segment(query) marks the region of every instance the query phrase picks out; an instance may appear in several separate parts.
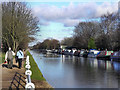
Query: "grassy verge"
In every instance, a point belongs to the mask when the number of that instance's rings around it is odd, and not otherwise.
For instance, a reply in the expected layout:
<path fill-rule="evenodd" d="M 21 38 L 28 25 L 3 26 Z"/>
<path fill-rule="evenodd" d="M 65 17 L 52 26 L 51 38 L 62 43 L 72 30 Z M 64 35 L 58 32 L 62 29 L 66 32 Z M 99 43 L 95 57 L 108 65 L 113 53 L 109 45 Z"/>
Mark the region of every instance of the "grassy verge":
<path fill-rule="evenodd" d="M 39 69 L 37 65 L 29 51 L 28 50 L 26 54 L 29 55 L 29 59 L 31 67 L 30 69 L 32 72 L 31 79 L 36 80 L 45 80 L 45 79 Z"/>
<path fill-rule="evenodd" d="M 1 51 L 0 60 L 0 64 L 4 62 L 5 58 L 5 53 L 2 53 Z"/>

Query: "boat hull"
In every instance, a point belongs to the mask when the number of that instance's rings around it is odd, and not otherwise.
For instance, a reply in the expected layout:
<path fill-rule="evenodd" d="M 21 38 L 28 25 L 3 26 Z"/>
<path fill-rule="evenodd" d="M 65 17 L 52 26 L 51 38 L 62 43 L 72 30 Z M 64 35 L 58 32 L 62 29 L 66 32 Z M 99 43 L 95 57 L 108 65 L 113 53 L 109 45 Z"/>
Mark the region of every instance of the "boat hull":
<path fill-rule="evenodd" d="M 110 56 L 97 56 L 96 58 L 98 59 L 105 60 L 110 60 Z"/>

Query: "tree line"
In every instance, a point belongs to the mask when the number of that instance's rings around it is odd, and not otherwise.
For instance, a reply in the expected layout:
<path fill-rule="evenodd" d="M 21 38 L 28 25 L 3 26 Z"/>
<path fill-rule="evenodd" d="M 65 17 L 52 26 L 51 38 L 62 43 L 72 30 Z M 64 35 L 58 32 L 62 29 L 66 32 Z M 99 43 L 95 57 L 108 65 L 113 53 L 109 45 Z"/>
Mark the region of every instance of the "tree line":
<path fill-rule="evenodd" d="M 76 27 L 75 25 L 74 34 L 73 36 L 69 38 L 65 38 L 63 41 L 63 44 L 66 44 L 68 46 L 74 46 L 79 49 L 95 49 L 106 50 L 104 49 L 113 50 L 119 50 L 120 48 L 120 16 L 119 18 L 118 13 L 113 13 L 111 14 L 107 13 L 107 15 L 105 15 L 101 16 L 99 21 L 92 21 L 80 22 Z"/>
<path fill-rule="evenodd" d="M 38 49 L 54 49 L 59 48 L 60 45 L 65 45 L 69 47 L 76 47 L 78 49 L 92 49 L 107 50 L 105 49 L 110 50 L 119 50 L 120 48 L 120 22 L 119 24 L 120 20 L 120 17 L 118 17 L 118 13 L 108 13 L 105 15 L 101 16 L 99 21 L 89 21 L 81 22 L 76 26 L 75 27 L 73 36 L 68 38 L 64 38 L 60 43 L 58 40 L 52 39 L 53 40 L 47 39 L 45 40 L 41 43 L 37 43 L 37 44 L 33 46 L 33 48 Z"/>
<path fill-rule="evenodd" d="M 60 42 L 58 40 L 54 39 L 46 39 L 42 42 L 39 42 L 31 48 L 36 49 L 49 49 L 47 50 L 55 49 L 59 49 L 60 45 Z"/>
<path fill-rule="evenodd" d="M 16 52 L 19 47 L 22 48 L 26 49 L 28 47 L 28 43 L 33 40 L 35 39 L 30 35 L 34 35 L 38 30 L 39 32 L 39 26 L 38 28 L 39 20 L 32 14 L 32 10 L 28 7 L 27 3 L 23 2 L 2 2 L 2 46 L 3 51 L 6 51 L 9 47 L 13 48 L 11 49 Z"/>

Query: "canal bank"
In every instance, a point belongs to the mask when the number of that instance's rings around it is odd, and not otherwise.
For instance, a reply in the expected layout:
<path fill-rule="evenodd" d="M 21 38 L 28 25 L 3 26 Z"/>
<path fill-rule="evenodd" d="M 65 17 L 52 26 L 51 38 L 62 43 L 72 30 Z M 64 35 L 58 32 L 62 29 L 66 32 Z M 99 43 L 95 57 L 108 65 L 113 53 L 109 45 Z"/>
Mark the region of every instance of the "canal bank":
<path fill-rule="evenodd" d="M 31 80 L 32 78 L 32 83 L 34 83 L 36 88 L 52 88 L 52 87 L 46 80 L 43 76 L 43 75 L 39 69 L 35 61 L 29 51 L 27 51 L 26 55 L 29 55 L 30 64 L 31 68 L 30 70 L 32 71 Z"/>
<path fill-rule="evenodd" d="M 9 69 L 7 68 L 7 64 L 4 64 L 3 61 L 1 65 L 0 63 L 1 71 L 2 71 L 0 75 L 1 79 L 0 82 L 1 80 L 1 84 L 0 84 L 3 90 L 4 89 L 9 89 L 9 87 L 14 88 L 24 88 L 26 84 L 23 82 L 27 82 L 25 80 L 26 77 L 25 72 L 25 60 L 23 60 L 22 65 L 23 65 L 21 69 L 18 69 L 18 62 L 17 64 L 14 58 L 13 63 L 13 69 Z M 33 58 L 32 59 L 32 55 L 27 51 L 26 55 L 29 55 L 30 57 L 31 69 L 32 73 L 31 80 L 32 78 L 32 83 L 36 84 L 35 85 L 35 88 L 52 88 L 45 79 L 42 74 L 38 68 L 38 67 Z M 5 61 L 4 60 L 4 56 L 2 56 L 1 60 Z M 20 80 L 19 76 L 25 77 L 23 78 L 21 78 Z M 17 82 L 18 80 L 19 82 L 19 83 Z"/>

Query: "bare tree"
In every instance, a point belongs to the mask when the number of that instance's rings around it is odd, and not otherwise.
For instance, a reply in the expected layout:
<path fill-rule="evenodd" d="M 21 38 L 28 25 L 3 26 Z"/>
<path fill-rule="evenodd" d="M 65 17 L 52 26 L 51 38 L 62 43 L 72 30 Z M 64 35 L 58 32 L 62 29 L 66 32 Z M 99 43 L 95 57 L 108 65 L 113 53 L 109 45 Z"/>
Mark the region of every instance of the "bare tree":
<path fill-rule="evenodd" d="M 73 39 L 74 41 L 73 37 L 68 37 L 70 38 L 64 38 L 61 42 L 62 45 L 67 45 L 69 47 L 73 46 Z"/>
<path fill-rule="evenodd" d="M 100 30 L 100 27 L 98 22 L 82 22 L 78 24 L 75 28 L 74 32 L 74 36 L 75 40 L 74 41 L 74 45 L 80 48 L 88 48 L 88 42 L 90 38 L 96 38 Z M 77 40 L 77 44 L 76 42 Z"/>
<path fill-rule="evenodd" d="M 109 13 L 106 15 L 101 16 L 101 36 L 103 37 L 104 35 L 104 40 L 106 43 L 106 48 L 112 50 L 116 47 L 116 38 L 117 40 L 116 33 L 118 25 L 117 23 L 118 19 L 118 14 L 116 13 L 109 14 Z M 100 37 L 99 38 L 100 40 Z"/>
<path fill-rule="evenodd" d="M 3 26 L 2 30 L 2 34 L 3 32 L 2 38 L 5 44 L 6 42 L 8 47 L 9 46 L 12 47 L 14 51 L 16 51 L 18 47 L 22 47 L 20 46 L 21 44 L 24 48 L 24 45 L 27 45 L 30 40 L 30 35 L 36 34 L 34 33 L 37 32 L 39 28 L 38 26 L 38 22 L 39 22 L 36 17 L 33 16 L 31 9 L 28 8 L 26 3 L 20 2 L 5 2 L 3 3 L 2 4 L 2 11 L 3 9 L 2 18 L 3 25 L 2 28 Z"/>

